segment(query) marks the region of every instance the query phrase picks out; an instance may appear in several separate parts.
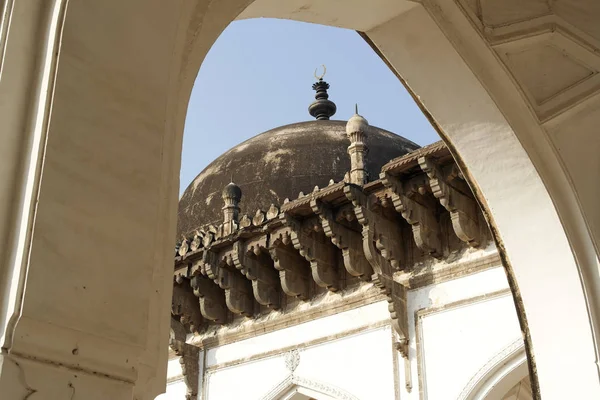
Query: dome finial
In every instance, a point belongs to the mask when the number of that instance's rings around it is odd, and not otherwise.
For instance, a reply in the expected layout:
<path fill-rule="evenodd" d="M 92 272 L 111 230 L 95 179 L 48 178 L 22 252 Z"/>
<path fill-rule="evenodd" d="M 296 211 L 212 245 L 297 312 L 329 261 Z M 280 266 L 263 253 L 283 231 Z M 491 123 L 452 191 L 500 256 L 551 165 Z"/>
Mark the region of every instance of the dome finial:
<path fill-rule="evenodd" d="M 355 103 L 355 114 L 358 115 L 359 115 L 358 110 L 358 105 L 359 104 Z"/>
<path fill-rule="evenodd" d="M 309 107 L 309 114 L 319 120 L 328 120 L 336 113 L 336 104 L 329 100 L 327 90 L 330 87 L 328 83 L 323 80 L 326 70 L 325 65 L 322 65 L 324 73 L 317 77 L 317 71 L 316 69 L 314 75 L 317 80 L 317 82 L 313 84 L 312 88 L 316 91 L 315 100 Z"/>

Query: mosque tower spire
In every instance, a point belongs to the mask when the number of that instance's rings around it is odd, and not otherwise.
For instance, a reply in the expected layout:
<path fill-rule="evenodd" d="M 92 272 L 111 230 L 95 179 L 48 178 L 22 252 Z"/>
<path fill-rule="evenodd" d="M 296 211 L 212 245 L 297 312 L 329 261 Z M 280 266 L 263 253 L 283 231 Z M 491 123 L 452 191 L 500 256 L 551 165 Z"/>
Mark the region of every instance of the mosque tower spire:
<path fill-rule="evenodd" d="M 239 213 L 240 209 L 239 206 L 242 196 L 242 192 L 240 187 L 234 183 L 232 178 L 230 183 L 223 188 L 222 197 L 224 204 L 223 208 L 222 208 L 224 216 L 223 223 L 223 235 L 225 236 L 234 232 L 237 228 L 239 220 Z"/>
<path fill-rule="evenodd" d="M 349 176 L 350 183 L 363 186 L 367 181 L 366 158 L 368 151 L 365 141 L 368 134 L 369 126 L 367 120 L 358 114 L 358 106 L 355 104 L 355 113 L 348 121 L 346 127 L 346 132 L 347 136 L 350 141 L 350 145 L 347 150 L 351 163 L 351 168 Z"/>
<path fill-rule="evenodd" d="M 318 81 L 313 84 L 312 88 L 316 91 L 315 100 L 308 108 L 310 115 L 314 117 L 318 120 L 329 120 L 336 112 L 337 106 L 327 98 L 329 97 L 327 91 L 330 87 L 330 85 L 322 79 L 327 71 L 323 64 L 323 74 L 318 77 L 315 69 L 315 77 Z"/>

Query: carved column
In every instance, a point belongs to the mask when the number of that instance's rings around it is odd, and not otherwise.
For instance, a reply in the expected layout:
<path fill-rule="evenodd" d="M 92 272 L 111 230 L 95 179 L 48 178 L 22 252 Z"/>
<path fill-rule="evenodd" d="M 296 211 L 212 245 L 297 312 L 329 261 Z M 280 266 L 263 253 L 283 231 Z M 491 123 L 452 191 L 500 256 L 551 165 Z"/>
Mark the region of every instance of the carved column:
<path fill-rule="evenodd" d="M 361 234 L 343 225 L 335 220 L 332 209 L 321 201 L 313 199 L 311 202 L 311 208 L 318 216 L 326 236 L 330 238 L 333 244 L 339 248 L 342 252 L 345 267 L 348 273 L 361 279 L 366 281 L 370 280 L 373 273 L 373 269 L 365 257 L 362 244 L 362 238 Z"/>
<path fill-rule="evenodd" d="M 419 157 L 419 163 L 420 167 L 428 176 L 431 189 L 435 197 L 438 198 L 443 207 L 447 209 L 450 213 L 453 228 L 457 236 L 463 241 L 473 247 L 478 247 L 481 243 L 481 236 L 477 213 L 478 207 L 475 201 L 470 195 L 470 191 L 465 182 L 457 183 L 458 175 L 453 164 L 451 170 L 446 172 L 430 158 L 424 157 Z M 463 190 L 458 189 L 459 186 L 463 186 Z"/>
<path fill-rule="evenodd" d="M 245 243 L 239 240 L 233 244 L 233 249 L 231 257 L 235 267 L 251 281 L 254 297 L 258 303 L 273 309 L 279 309 L 280 305 L 279 280 L 277 272 L 272 266 L 268 254 L 263 253 L 266 248 L 266 235 L 262 235 L 261 239 Z"/>
<path fill-rule="evenodd" d="M 315 219 L 311 219 L 301 222 L 288 215 L 282 214 L 282 220 L 291 230 L 291 235 L 292 243 L 299 252 L 310 264 L 313 279 L 319 286 L 324 287 L 331 291 L 337 291 L 339 288 L 338 272 L 336 266 L 336 256 L 335 249 L 322 231 L 320 223 Z"/>
<path fill-rule="evenodd" d="M 274 262 L 275 269 L 279 271 L 281 286 L 283 290 L 287 295 L 300 298 L 305 301 L 309 296 L 309 285 L 308 268 L 306 260 L 293 248 L 291 237 L 291 233 L 289 228 L 280 228 L 271 234 L 271 243 L 269 249 L 270 255 Z"/>
<path fill-rule="evenodd" d="M 427 254 L 437 257 L 442 257 L 442 249 L 440 239 L 440 231 L 434 208 L 429 199 L 424 196 L 413 189 L 408 189 L 406 183 L 401 181 L 396 177 L 388 173 L 382 172 L 380 176 L 385 186 L 391 190 L 393 203 L 395 208 L 412 227 L 413 236 L 417 247 Z"/>

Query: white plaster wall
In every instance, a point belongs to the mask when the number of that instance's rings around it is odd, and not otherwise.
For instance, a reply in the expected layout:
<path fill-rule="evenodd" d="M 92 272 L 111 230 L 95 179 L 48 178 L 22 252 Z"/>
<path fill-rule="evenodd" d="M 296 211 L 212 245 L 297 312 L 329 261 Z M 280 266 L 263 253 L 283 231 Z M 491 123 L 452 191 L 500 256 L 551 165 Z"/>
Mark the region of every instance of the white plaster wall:
<path fill-rule="evenodd" d="M 184 400 L 185 398 L 187 388 L 183 380 L 180 380 L 168 383 L 166 387 L 166 392 L 156 397 L 156 400 Z"/>
<path fill-rule="evenodd" d="M 206 364 L 207 368 L 220 364 L 258 355 L 274 349 L 297 346 L 321 338 L 346 332 L 350 330 L 388 320 L 389 316 L 387 302 L 383 301 L 343 312 L 327 317 L 317 319 L 266 334 L 208 350 Z"/>
<path fill-rule="evenodd" d="M 423 384 L 424 398 L 430 400 L 457 398 L 460 393 L 477 371 L 502 350 L 522 337 L 512 297 L 509 291 L 506 276 L 501 266 L 450 281 L 409 292 L 409 305 L 410 365 L 413 390 L 409 392 L 404 388 L 404 363 L 400 363 L 401 398 L 419 400 L 419 373 Z M 423 317 L 415 319 L 418 311 Z M 419 367 L 417 351 L 421 358 Z"/>
<path fill-rule="evenodd" d="M 422 371 L 426 383 L 424 388 L 425 398 L 429 400 L 456 399 L 470 380 L 490 359 L 521 337 L 520 331 L 511 297 L 508 293 L 503 297 L 487 300 L 437 313 L 422 318 L 420 344 L 424 360 Z"/>
<path fill-rule="evenodd" d="M 176 357 L 169 360 L 167 370 L 167 381 L 166 392 L 156 397 L 156 400 L 184 400 L 187 388 L 183 380 L 182 371 L 181 365 L 179 361 L 179 357 Z"/>
<path fill-rule="evenodd" d="M 341 389 L 362 400 L 395 399 L 392 339 L 391 327 L 387 325 L 382 327 L 369 329 L 347 336 L 305 348 L 300 350 L 300 362 L 294 374 L 299 377 Z M 206 380 L 206 399 L 235 399 L 242 398 L 250 400 L 263 398 L 267 394 L 290 374 L 285 363 L 285 351 L 267 358 L 239 364 L 231 367 L 221 369 L 208 374 Z"/>

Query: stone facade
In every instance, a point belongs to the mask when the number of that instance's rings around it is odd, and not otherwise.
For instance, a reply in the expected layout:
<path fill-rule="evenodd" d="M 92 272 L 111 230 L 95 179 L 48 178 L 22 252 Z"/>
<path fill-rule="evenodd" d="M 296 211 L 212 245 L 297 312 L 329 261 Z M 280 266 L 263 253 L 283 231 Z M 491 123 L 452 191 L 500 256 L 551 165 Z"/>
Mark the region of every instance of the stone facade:
<path fill-rule="evenodd" d="M 598 371 L 599 291 L 598 264 L 600 229 L 597 176 L 598 160 L 599 88 L 597 84 L 600 10 L 594 0 L 520 1 L 406 1 L 368 0 L 351 2 L 255 0 L 175 1 L 120 0 L 39 2 L 26 0 L 4 2 L 0 41 L 3 51 L 0 85 L 2 138 L 0 165 L 0 331 L 3 351 L 0 357 L 0 392 L 6 398 L 148 400 L 162 392 L 165 388 L 173 259 L 181 143 L 189 95 L 202 61 L 222 30 L 237 18 L 271 17 L 337 26 L 358 31 L 403 83 L 448 145 L 487 220 L 513 294 L 530 365 L 533 396 L 537 399 L 600 398 Z M 520 358 L 506 346 L 506 363 L 494 363 L 503 357 L 491 357 L 467 384 L 474 396 L 495 390 L 489 384 Z M 565 343 L 556 332 L 557 316 L 568 316 L 568 351 L 556 351 Z"/>
<path fill-rule="evenodd" d="M 347 122 L 349 170 L 342 181 L 327 184 L 256 211 L 253 217 L 237 213 L 245 195 L 238 185 L 230 182 L 223 191 L 223 224 L 198 226 L 192 236 L 185 236 L 176 245 L 172 321 L 187 332 L 171 345 L 180 358 L 189 399 L 247 398 L 252 399 L 293 399 L 292 392 L 318 399 L 377 399 L 416 398 L 443 399 L 445 391 L 435 394 L 441 382 L 452 381 L 457 396 L 473 374 L 506 345 L 523 349 L 518 323 L 496 248 L 473 194 L 445 145 L 441 141 L 385 162 L 374 180 L 364 170 L 369 154 L 365 143 L 371 126 L 358 113 Z M 448 372 L 447 351 L 440 347 L 444 335 L 454 335 L 454 351 L 469 353 L 469 340 L 479 337 L 477 356 Z M 366 383 L 364 368 L 384 370 Z M 485 314 L 493 311 L 498 316 L 495 325 L 485 322 Z M 519 380 L 528 378 L 521 358 Z M 182 389 L 174 383 L 167 393 Z M 301 362 L 303 353 L 312 361 Z M 287 179 L 285 169 L 278 179 Z"/>

